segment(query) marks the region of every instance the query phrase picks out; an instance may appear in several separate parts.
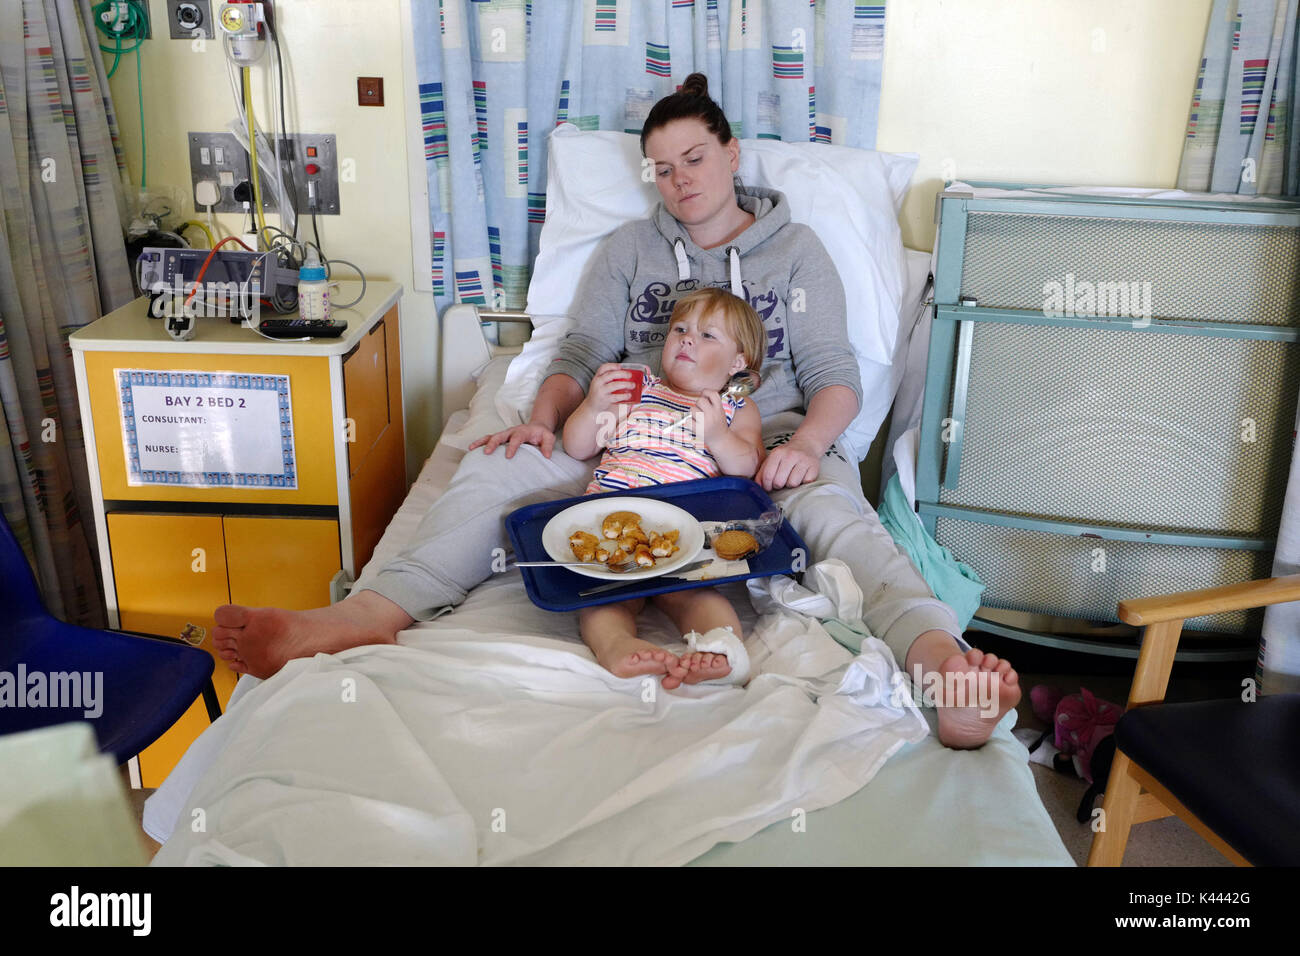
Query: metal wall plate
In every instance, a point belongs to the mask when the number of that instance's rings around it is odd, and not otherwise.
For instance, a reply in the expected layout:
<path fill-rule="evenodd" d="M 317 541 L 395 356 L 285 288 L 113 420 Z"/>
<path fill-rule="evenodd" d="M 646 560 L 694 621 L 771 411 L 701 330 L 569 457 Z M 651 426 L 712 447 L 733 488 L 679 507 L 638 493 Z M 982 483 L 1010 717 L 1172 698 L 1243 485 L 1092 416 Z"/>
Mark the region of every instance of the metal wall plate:
<path fill-rule="evenodd" d="M 210 0 L 167 0 L 167 15 L 171 39 L 193 39 L 197 38 L 214 39 L 214 29 L 215 23 L 213 19 Z"/>
<path fill-rule="evenodd" d="M 340 214 L 339 189 L 339 174 L 335 134 L 290 133 L 288 139 L 280 138 L 285 188 L 295 193 L 295 207 L 300 215 L 336 215 Z M 265 211 L 272 207 L 264 192 L 263 207 Z M 319 170 L 314 174 L 308 174 L 307 166 L 315 166 Z M 309 150 L 315 150 L 315 156 L 308 155 Z"/>
<path fill-rule="evenodd" d="M 295 207 L 300 215 L 338 215 L 340 211 L 336 138 L 333 134 L 291 133 L 288 138 L 280 137 L 281 159 L 286 190 L 295 192 Z M 244 202 L 234 198 L 234 189 L 242 182 L 250 181 L 250 165 L 248 153 L 232 132 L 190 132 L 187 136 L 192 188 L 191 197 L 196 211 L 203 212 L 207 208 L 198 203 L 196 196 L 198 182 L 211 179 L 218 184 L 221 199 L 212 207 L 215 212 L 244 212 Z M 272 194 L 263 181 L 263 211 L 274 209 Z M 309 164 L 318 168 L 316 174 L 307 174 Z M 308 156 L 308 149 L 316 151 L 314 156 Z"/>

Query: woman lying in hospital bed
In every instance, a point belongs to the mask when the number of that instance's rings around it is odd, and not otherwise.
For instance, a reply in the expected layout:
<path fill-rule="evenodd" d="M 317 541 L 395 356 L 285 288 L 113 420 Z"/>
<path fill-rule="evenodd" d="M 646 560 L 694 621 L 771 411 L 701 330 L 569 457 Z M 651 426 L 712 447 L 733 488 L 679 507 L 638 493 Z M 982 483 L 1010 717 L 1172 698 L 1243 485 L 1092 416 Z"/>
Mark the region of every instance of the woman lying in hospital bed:
<path fill-rule="evenodd" d="M 573 313 L 577 318 L 536 397 L 529 422 L 482 439 L 466 454 L 449 489 L 424 518 L 413 547 L 380 571 L 365 587 L 334 606 L 301 612 L 227 605 L 216 610 L 215 647 L 235 671 L 267 678 L 290 660 L 370 644 L 396 643 L 399 631 L 463 600 L 470 589 L 490 577 L 493 549 L 504 544 L 503 516 L 524 504 L 581 494 L 596 462 L 574 460 L 555 435 L 582 399 L 599 365 L 640 360 L 653 367 L 674 300 L 701 286 L 724 286 L 752 303 L 763 319 L 769 341 L 762 388 L 753 396 L 764 421 L 764 444 L 771 450 L 755 476 L 809 545 L 813 562 L 834 557 L 846 563 L 864 592 L 864 622 L 893 652 L 908 674 L 934 686 L 957 687 L 950 674 L 983 672 L 995 692 L 996 708 L 938 706 L 938 737 L 948 747 L 980 747 L 1020 696 L 1018 677 L 1008 662 L 965 645 L 952 610 L 935 598 L 908 559 L 898 551 L 864 498 L 856 465 L 834 443 L 858 413 L 863 387 L 848 343 L 844 288 L 829 255 L 810 228 L 792 221 L 782 193 L 734 184 L 740 145 L 699 73 L 653 107 L 641 133 L 641 152 L 653 161 L 661 203 L 651 218 L 625 224 L 604 240 L 577 293 Z"/>

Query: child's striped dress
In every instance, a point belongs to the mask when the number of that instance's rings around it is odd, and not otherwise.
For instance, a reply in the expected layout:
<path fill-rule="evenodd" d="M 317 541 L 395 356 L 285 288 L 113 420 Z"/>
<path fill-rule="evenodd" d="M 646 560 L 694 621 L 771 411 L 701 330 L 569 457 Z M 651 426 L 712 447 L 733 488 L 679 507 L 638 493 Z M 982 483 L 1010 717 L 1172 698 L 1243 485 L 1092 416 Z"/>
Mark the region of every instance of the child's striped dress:
<path fill-rule="evenodd" d="M 619 423 L 584 494 L 588 494 L 718 476 L 721 470 L 713 456 L 695 434 L 695 398 L 675 392 L 658 377 L 647 373 L 644 379 L 642 399 Z M 731 424 L 736 410 L 744 406 L 744 399 L 722 398 L 727 425 Z M 692 417 L 666 434 L 662 430 L 688 414 Z"/>

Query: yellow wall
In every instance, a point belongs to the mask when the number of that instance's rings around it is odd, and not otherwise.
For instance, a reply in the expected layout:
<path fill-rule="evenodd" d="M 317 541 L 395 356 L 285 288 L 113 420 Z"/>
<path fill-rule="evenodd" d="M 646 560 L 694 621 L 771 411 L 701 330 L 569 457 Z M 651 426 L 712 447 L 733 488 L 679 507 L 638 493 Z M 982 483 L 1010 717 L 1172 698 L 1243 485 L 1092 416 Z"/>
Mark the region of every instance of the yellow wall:
<path fill-rule="evenodd" d="M 1176 177 L 1189 102 L 1212 0 L 888 0 L 886 55 L 877 147 L 883 150 L 920 152 L 922 158 L 903 216 L 904 242 L 915 248 L 931 248 L 933 198 L 944 176 L 1024 181 L 1171 186 Z M 408 471 L 412 476 L 437 441 L 437 329 L 431 294 L 413 291 L 405 133 L 406 112 L 400 0 L 278 0 L 290 88 L 289 129 L 336 133 L 340 156 L 355 161 L 356 182 L 340 184 L 343 215 L 320 218 L 326 250 L 359 263 L 371 277 L 404 283 L 402 336 L 407 418 Z M 166 40 L 165 1 L 149 0 L 157 37 L 142 48 L 150 184 L 174 184 L 190 197 L 186 131 L 223 129 L 235 111 L 217 42 L 196 53 L 188 42 Z M 134 58 L 129 58 L 111 81 L 132 177 L 138 182 L 140 161 Z M 385 107 L 356 106 L 356 76 L 384 76 Z M 255 78 L 255 106 L 264 129 L 271 124 L 270 90 Z M 239 216 L 222 219 L 237 230 Z"/>
<path fill-rule="evenodd" d="M 945 177 L 1047 183 L 1173 186 L 1176 180 L 1190 100 L 1204 42 L 1212 0 L 887 0 L 885 60 L 877 144 L 882 151 L 919 152 L 921 159 L 902 217 L 904 244 L 921 250 L 933 247 L 933 199 Z"/>

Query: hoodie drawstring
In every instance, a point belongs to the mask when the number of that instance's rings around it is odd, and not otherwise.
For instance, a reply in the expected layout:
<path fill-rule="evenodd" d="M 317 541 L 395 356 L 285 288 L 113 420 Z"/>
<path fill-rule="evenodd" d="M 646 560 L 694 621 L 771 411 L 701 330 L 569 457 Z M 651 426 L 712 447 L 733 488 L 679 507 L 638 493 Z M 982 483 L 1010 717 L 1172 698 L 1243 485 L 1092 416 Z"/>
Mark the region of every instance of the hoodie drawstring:
<path fill-rule="evenodd" d="M 674 242 L 674 253 L 677 261 L 679 281 L 684 281 L 690 278 L 690 272 L 689 263 L 682 239 L 678 238 Z"/>
<path fill-rule="evenodd" d="M 741 277 L 740 262 L 740 254 L 737 246 L 729 246 L 726 252 L 729 258 L 730 286 L 732 294 L 743 300 L 746 298 Z M 685 281 L 690 278 L 690 265 L 682 240 L 678 237 L 674 242 L 673 247 L 678 269 L 678 281 Z"/>

